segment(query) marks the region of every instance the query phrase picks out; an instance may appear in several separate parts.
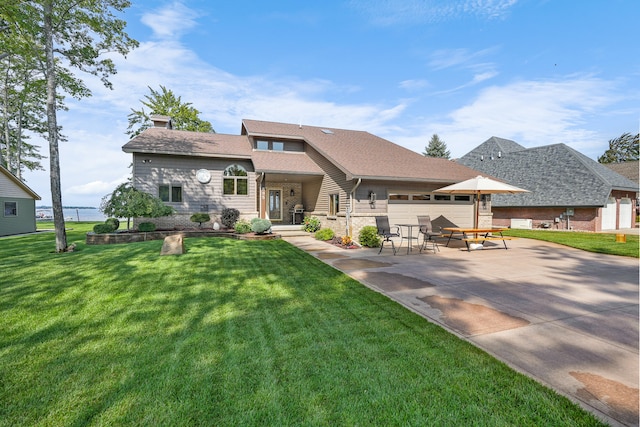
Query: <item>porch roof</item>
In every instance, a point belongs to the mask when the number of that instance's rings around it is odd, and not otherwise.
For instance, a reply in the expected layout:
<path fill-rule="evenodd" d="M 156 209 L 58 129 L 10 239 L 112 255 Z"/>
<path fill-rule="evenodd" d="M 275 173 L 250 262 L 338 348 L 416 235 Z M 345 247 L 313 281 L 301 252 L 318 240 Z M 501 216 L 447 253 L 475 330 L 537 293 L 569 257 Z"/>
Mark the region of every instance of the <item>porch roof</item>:
<path fill-rule="evenodd" d="M 304 175 L 323 175 L 324 173 L 320 167 L 305 153 L 297 152 L 279 152 L 257 151 L 252 152 L 252 159 L 254 166 L 256 172 L 273 173 L 280 173 Z"/>

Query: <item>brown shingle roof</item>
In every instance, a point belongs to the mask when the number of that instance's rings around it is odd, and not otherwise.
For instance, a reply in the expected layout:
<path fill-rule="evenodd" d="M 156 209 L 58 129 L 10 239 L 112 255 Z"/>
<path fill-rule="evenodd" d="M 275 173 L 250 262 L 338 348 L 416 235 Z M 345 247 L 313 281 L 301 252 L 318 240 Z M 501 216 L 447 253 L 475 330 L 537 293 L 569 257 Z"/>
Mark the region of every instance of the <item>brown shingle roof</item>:
<path fill-rule="evenodd" d="M 323 175 L 324 173 L 320 167 L 304 153 L 292 152 L 281 152 L 255 151 L 252 155 L 252 160 L 256 172 L 277 173 L 291 173 L 313 175 Z"/>
<path fill-rule="evenodd" d="M 625 161 L 627 162 L 603 164 L 607 167 L 612 170 L 636 183 L 640 183 L 640 172 L 639 161 Z"/>
<path fill-rule="evenodd" d="M 287 139 L 302 139 L 344 171 L 347 179 L 360 178 L 392 180 L 402 180 L 448 182 L 456 182 L 477 176 L 479 172 L 449 160 L 436 158 L 429 158 L 364 131 L 359 131 L 270 122 L 244 119 L 242 133 L 257 137 L 269 137 Z"/>
<path fill-rule="evenodd" d="M 153 127 L 146 130 L 126 143 L 123 147 L 123 151 L 130 153 L 136 152 L 144 153 L 184 155 L 214 157 L 251 158 L 252 148 L 248 138 L 242 135 L 231 135 L 173 130 Z"/>

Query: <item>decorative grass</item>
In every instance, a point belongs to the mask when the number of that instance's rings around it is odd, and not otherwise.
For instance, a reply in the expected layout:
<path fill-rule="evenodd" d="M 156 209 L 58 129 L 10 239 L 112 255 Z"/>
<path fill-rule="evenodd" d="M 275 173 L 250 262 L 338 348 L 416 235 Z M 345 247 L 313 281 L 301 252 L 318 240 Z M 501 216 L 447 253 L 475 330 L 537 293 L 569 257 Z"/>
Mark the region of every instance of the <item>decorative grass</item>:
<path fill-rule="evenodd" d="M 622 243 L 616 242 L 616 233 L 598 233 L 563 231 L 539 230 L 530 230 L 512 229 L 502 233 L 506 235 L 541 240 L 560 244 L 587 251 L 592 252 L 640 258 L 640 241 L 638 235 L 626 235 L 626 242 Z"/>
<path fill-rule="evenodd" d="M 179 256 L 159 256 L 162 241 L 100 246 L 84 245 L 84 234 L 93 224 L 74 224 L 68 235 L 69 244 L 77 242 L 76 252 L 55 255 L 54 233 L 45 233 L 0 240 L 0 426 L 148 425 L 159 426 L 291 426 L 376 425 L 392 426 L 461 425 L 490 426 L 603 426 L 596 418 L 557 393 L 516 372 L 494 358 L 284 241 L 242 241 L 220 238 L 185 239 L 187 253 Z"/>

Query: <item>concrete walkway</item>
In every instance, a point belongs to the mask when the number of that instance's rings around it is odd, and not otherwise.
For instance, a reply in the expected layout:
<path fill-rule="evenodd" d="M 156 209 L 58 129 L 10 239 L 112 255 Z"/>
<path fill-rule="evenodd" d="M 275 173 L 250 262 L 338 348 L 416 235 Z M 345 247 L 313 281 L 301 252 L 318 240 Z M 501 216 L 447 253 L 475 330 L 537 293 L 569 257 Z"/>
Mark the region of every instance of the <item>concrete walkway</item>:
<path fill-rule="evenodd" d="M 483 349 L 512 367 L 565 395 L 612 426 L 639 426 L 639 259 L 590 253 L 554 244 L 526 239 L 508 240 L 508 250 L 499 242 L 486 243 L 484 250 L 468 252 L 459 241 L 435 254 L 431 251 L 420 253 L 416 247 L 408 256 L 405 245 L 395 257 L 386 247 L 379 256 L 378 249 L 347 250 L 306 237 L 284 237 L 291 243 L 464 339 Z"/>

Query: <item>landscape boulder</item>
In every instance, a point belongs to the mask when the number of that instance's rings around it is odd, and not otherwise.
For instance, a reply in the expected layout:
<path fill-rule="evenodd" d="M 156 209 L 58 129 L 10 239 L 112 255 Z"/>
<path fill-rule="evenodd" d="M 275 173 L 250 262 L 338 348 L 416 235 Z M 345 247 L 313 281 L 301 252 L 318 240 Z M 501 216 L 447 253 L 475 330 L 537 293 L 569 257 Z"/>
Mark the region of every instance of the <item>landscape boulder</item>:
<path fill-rule="evenodd" d="M 184 243 L 182 235 L 172 235 L 164 238 L 164 239 L 160 255 L 180 255 L 185 253 Z"/>

